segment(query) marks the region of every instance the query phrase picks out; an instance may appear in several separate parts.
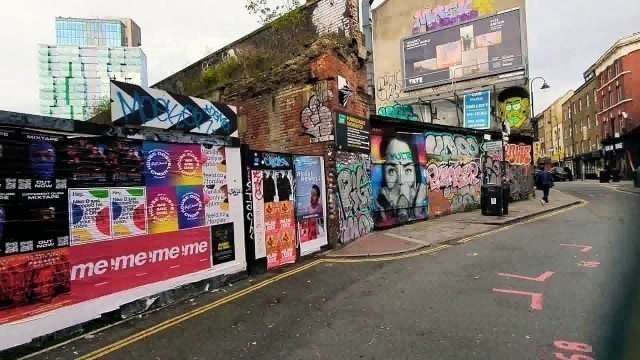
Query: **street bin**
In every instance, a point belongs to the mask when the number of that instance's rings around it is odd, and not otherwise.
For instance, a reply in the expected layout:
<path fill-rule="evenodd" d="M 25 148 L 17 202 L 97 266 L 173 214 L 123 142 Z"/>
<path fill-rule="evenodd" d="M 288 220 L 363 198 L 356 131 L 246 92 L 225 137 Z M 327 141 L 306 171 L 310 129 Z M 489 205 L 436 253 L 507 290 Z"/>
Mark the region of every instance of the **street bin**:
<path fill-rule="evenodd" d="M 487 216 L 500 216 L 502 211 L 503 204 L 502 199 L 503 195 L 502 193 L 503 191 L 501 185 L 481 185 L 481 211 L 482 215 Z"/>
<path fill-rule="evenodd" d="M 502 201 L 503 215 L 507 215 L 508 214 L 508 210 L 510 199 L 510 188 L 511 188 L 510 184 L 504 184 L 502 187 Z"/>
<path fill-rule="evenodd" d="M 640 169 L 636 170 L 634 176 L 634 187 L 640 188 Z"/>
<path fill-rule="evenodd" d="M 612 182 L 620 182 L 621 178 L 621 176 L 620 171 L 616 170 L 615 169 L 612 173 Z"/>
<path fill-rule="evenodd" d="M 608 170 L 603 169 L 600 171 L 599 178 L 599 182 L 602 183 L 608 183 L 610 180 L 610 175 L 608 171 Z"/>

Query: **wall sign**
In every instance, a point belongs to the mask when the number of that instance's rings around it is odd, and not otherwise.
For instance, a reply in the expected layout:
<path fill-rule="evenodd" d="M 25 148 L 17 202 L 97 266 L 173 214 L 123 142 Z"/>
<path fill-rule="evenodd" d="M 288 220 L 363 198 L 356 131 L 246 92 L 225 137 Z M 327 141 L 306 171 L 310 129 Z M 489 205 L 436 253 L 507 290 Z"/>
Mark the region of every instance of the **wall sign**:
<path fill-rule="evenodd" d="M 337 119 L 336 124 L 336 144 L 340 150 L 349 150 L 359 152 L 370 152 L 370 125 L 368 119 L 357 117 L 340 112 L 336 112 Z"/>
<path fill-rule="evenodd" d="M 464 95 L 464 127 L 474 129 L 490 129 L 490 99 L 491 101 L 490 91 L 486 91 L 482 92 L 478 92 Z"/>

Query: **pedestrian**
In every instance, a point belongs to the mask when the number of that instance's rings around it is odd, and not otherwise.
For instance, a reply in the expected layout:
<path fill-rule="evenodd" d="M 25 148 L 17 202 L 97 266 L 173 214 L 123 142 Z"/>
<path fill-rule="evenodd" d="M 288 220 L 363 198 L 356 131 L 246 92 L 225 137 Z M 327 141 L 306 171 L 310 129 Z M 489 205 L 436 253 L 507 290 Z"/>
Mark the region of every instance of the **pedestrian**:
<path fill-rule="evenodd" d="M 554 186 L 553 178 L 551 174 L 541 166 L 539 171 L 536 176 L 536 186 L 543 191 L 543 196 L 541 200 L 541 204 L 544 205 L 549 203 L 549 193 L 550 189 Z"/>

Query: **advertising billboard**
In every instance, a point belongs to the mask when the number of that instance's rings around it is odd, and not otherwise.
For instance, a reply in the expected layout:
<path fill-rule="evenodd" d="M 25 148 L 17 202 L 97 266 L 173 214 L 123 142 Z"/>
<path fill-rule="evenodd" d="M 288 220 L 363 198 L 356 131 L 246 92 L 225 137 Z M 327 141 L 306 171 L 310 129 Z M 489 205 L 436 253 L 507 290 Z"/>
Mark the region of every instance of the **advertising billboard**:
<path fill-rule="evenodd" d="M 416 90 L 466 79 L 482 77 L 518 70 L 524 67 L 523 59 L 521 17 L 520 10 L 516 9 L 455 26 L 411 37 L 403 40 L 402 45 L 404 80 L 405 90 Z"/>

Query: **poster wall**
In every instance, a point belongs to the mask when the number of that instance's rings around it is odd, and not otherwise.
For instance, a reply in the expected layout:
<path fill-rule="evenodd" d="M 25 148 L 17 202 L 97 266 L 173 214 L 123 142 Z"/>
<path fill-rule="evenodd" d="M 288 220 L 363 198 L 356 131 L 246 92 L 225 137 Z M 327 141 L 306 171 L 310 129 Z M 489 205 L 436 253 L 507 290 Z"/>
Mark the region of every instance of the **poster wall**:
<path fill-rule="evenodd" d="M 301 256 L 309 254 L 320 250 L 321 247 L 328 244 L 328 240 L 326 230 L 326 195 L 324 192 L 326 188 L 324 172 L 324 159 L 319 156 L 294 156 L 295 175 L 295 191 L 296 217 Z"/>

